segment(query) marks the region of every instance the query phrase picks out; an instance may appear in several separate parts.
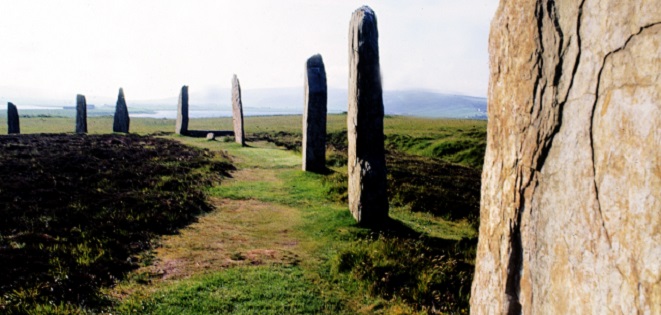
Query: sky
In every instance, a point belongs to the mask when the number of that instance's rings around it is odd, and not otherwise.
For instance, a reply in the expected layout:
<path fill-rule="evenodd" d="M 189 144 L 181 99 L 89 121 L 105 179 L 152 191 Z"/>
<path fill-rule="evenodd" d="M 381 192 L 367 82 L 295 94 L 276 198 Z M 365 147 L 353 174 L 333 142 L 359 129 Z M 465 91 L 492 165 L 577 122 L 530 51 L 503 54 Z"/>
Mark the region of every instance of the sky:
<path fill-rule="evenodd" d="M 319 52 L 325 61 L 329 88 L 348 88 L 348 29 L 352 12 L 363 5 L 369 5 L 377 14 L 383 87 L 387 90 L 421 89 L 475 96 L 486 96 L 488 80 L 488 61 L 487 42 L 490 22 L 498 4 L 498 0 L 365 0 L 361 1 L 345 0 L 192 0 L 182 1 L 160 0 L 29 0 L 13 1 L 1 0 L 0 5 L 0 92 L 0 100 L 17 95 L 25 95 L 74 98 L 76 94 L 116 97 L 118 88 L 123 87 L 128 98 L 146 100 L 177 96 L 182 85 L 189 85 L 191 92 L 211 88 L 230 88 L 233 73 L 238 75 L 243 89 L 292 87 L 303 86 L 304 65 L 307 58 Z"/>

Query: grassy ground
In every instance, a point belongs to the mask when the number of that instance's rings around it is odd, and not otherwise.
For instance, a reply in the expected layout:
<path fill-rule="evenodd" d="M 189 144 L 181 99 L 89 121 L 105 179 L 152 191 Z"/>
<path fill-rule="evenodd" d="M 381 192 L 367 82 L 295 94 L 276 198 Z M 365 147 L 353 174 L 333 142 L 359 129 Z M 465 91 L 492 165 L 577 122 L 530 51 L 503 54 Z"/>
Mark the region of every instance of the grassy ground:
<path fill-rule="evenodd" d="M 229 156 L 236 170 L 220 183 L 207 186 L 205 194 L 211 209 L 175 234 L 149 238 L 154 245 L 141 252 L 143 265 L 120 277 L 111 285 L 102 287 L 100 294 L 113 304 L 91 310 L 117 314 L 357 314 L 466 313 L 472 270 L 476 232 L 473 223 L 465 216 L 452 216 L 452 212 L 465 213 L 474 211 L 475 191 L 479 192 L 479 171 L 447 162 L 447 157 L 427 154 L 417 147 L 407 148 L 404 144 L 391 143 L 389 165 L 391 171 L 390 180 L 398 183 L 391 190 L 408 183 L 408 192 L 391 199 L 391 220 L 378 229 L 367 229 L 355 225 L 344 200 L 346 171 L 340 151 L 346 116 L 330 115 L 328 130 L 338 139 L 329 143 L 337 147 L 329 152 L 338 156 L 328 175 L 300 172 L 300 154 L 257 139 L 264 135 L 284 143 L 295 143 L 300 134 L 300 116 L 246 117 L 246 124 L 250 147 L 242 148 L 233 143 L 168 135 L 164 136 L 207 151 L 213 156 Z M 484 130 L 483 122 L 392 117 L 385 120 L 387 137 L 406 136 L 432 142 L 444 137 L 478 138 L 479 133 L 454 135 L 463 131 Z M 21 125 L 23 133 L 40 133 L 45 122 L 51 132 L 68 132 L 73 123 L 71 118 L 22 118 Z M 145 134 L 162 134 L 174 129 L 173 120 L 133 119 L 132 131 Z M 231 119 L 193 119 L 189 128 L 204 130 L 230 130 Z M 90 133 L 104 133 L 111 128 L 111 117 L 90 118 Z M 48 308 L 59 314 L 86 312 L 79 304 L 74 303 Z M 442 199 L 447 202 L 427 210 L 440 190 L 424 189 L 438 186 L 448 191 Z M 42 309 L 32 308 L 32 314 L 44 313 L 43 304 Z M 467 160 L 459 160 L 460 165 L 473 165 Z M 220 172 L 208 167 L 204 174 Z M 467 189 L 465 194 L 452 194 Z"/>
<path fill-rule="evenodd" d="M 486 121 L 472 120 L 442 119 L 432 119 L 398 116 L 387 116 L 384 122 L 384 130 L 387 144 L 399 150 L 410 154 L 438 158 L 453 163 L 480 169 L 486 145 Z M 246 134 L 273 134 L 279 132 L 301 136 L 301 116 L 266 116 L 254 117 L 245 117 Z M 75 118 L 55 117 L 22 117 L 20 121 L 22 133 L 74 132 Z M 145 134 L 174 131 L 174 120 L 141 118 L 132 120 L 131 132 Z M 189 130 L 232 130 L 232 117 L 216 118 L 194 119 L 190 121 Z M 112 129 L 112 117 L 92 117 L 88 119 L 88 129 L 90 133 L 109 133 Z M 328 115 L 328 133 L 337 133 L 346 132 L 346 115 Z M 0 114 L 0 134 L 6 134 L 7 130 L 6 117 Z"/>

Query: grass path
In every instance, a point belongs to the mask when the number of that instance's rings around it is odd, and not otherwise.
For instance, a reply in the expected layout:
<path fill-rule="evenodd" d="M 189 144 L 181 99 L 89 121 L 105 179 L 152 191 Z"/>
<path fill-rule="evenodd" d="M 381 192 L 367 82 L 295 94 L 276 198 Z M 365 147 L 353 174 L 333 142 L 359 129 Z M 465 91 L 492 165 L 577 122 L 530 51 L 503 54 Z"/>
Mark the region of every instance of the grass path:
<path fill-rule="evenodd" d="M 142 270 L 160 276 L 163 280 L 188 278 L 194 275 L 242 265 L 292 265 L 297 261 L 299 255 L 297 246 L 299 242 L 291 233 L 297 221 L 295 209 L 253 200 L 245 200 L 241 201 L 213 198 L 215 211 L 203 217 L 197 222 L 183 230 L 177 235 L 166 237 L 162 240 L 160 248 L 155 251 L 156 260 L 153 265 L 146 267 Z"/>
<path fill-rule="evenodd" d="M 344 217 L 339 223 L 348 226 L 353 225 L 340 206 L 331 204 L 323 199 L 323 186 L 319 175 L 305 174 L 299 170 L 300 156 L 267 143 L 251 143 L 249 148 L 241 148 L 233 144 L 183 139 L 187 143 L 212 149 L 229 151 L 238 170 L 232 173 L 232 178 L 210 189 L 211 201 L 216 210 L 200 217 L 199 221 L 181 230 L 179 234 L 162 237 L 160 247 L 155 250 L 153 264 L 135 271 L 133 281 L 117 286 L 110 294 L 123 299 L 123 303 L 115 311 L 121 313 L 139 312 L 145 314 L 331 314 L 360 312 L 360 305 L 379 303 L 378 299 L 350 297 L 357 287 L 349 285 L 349 292 L 342 292 L 346 285 L 334 286 L 324 278 L 324 257 L 314 257 L 321 252 L 329 252 L 324 236 L 329 237 L 333 226 L 327 226 L 325 231 L 311 231 L 319 223 L 314 212 L 325 211 L 333 216 Z M 328 221 L 337 224 L 336 218 Z"/>
<path fill-rule="evenodd" d="M 160 249 L 155 250 L 156 259 L 154 264 L 140 271 L 158 275 L 165 279 L 180 279 L 237 266 L 250 265 L 294 265 L 299 259 L 300 251 L 297 247 L 299 241 L 292 233 L 296 227 L 302 223 L 300 210 L 275 203 L 264 202 L 249 196 L 235 201 L 230 192 L 238 188 L 247 194 L 254 192 L 256 186 L 267 190 L 282 184 L 282 180 L 277 178 L 277 174 L 283 170 L 282 166 L 294 165 L 295 161 L 290 152 L 286 152 L 265 143 L 257 143 L 258 147 L 244 149 L 229 145 L 230 149 L 238 151 L 240 155 L 234 157 L 235 162 L 240 168 L 232 173 L 232 177 L 223 181 L 222 186 L 212 188 L 213 193 L 210 201 L 215 210 L 199 218 L 199 221 L 182 230 L 179 234 L 162 238 Z M 253 189 L 244 189 L 247 182 L 253 185 Z"/>
<path fill-rule="evenodd" d="M 176 138 L 187 144 L 227 153 L 237 169 L 219 185 L 209 188 L 210 201 L 216 209 L 174 235 L 162 237 L 159 247 L 153 251 L 153 263 L 134 272 L 130 278 L 107 293 L 123 301 L 110 312 L 122 314 L 136 313 L 145 314 L 416 314 L 409 304 L 395 296 L 385 299 L 369 293 L 371 289 L 338 266 L 351 262 L 339 260 L 373 261 L 379 265 L 368 266 L 363 277 L 367 277 L 379 268 L 414 269 L 414 274 L 418 274 L 417 267 L 396 265 L 404 261 L 400 255 L 409 255 L 416 251 L 402 252 L 400 241 L 369 241 L 372 232 L 355 224 L 346 206 L 331 200 L 326 176 L 300 171 L 300 155 L 265 142 L 250 143 L 250 147 L 243 148 L 233 143 L 187 138 Z M 391 216 L 403 226 L 435 239 L 457 240 L 474 232 L 465 224 L 458 224 L 422 214 L 412 214 L 406 211 L 391 211 Z M 424 277 L 435 277 L 437 267 L 430 266 L 427 274 L 414 281 L 425 283 Z M 418 288 L 421 297 L 429 287 Z M 406 246 L 422 246 L 411 240 Z M 380 276 L 373 285 L 379 286 Z"/>

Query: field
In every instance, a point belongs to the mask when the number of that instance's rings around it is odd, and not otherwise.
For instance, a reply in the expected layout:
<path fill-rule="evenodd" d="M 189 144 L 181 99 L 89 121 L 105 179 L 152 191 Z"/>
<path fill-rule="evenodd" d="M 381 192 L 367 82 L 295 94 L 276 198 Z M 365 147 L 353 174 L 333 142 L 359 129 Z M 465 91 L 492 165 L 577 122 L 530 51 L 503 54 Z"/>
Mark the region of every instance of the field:
<path fill-rule="evenodd" d="M 357 227 L 346 207 L 346 115 L 329 115 L 328 126 L 328 173 L 313 174 L 300 171 L 301 116 L 246 117 L 245 122 L 249 147 L 242 148 L 226 137 L 211 141 L 173 135 L 174 121 L 159 119 L 131 119 L 131 135 L 111 135 L 112 117 L 89 118 L 89 136 L 62 134 L 73 130 L 73 119 L 61 117 L 23 117 L 20 124 L 23 134 L 60 133 L 48 135 L 0 136 L 0 208 L 3 220 L 0 229 L 0 257 L 3 261 L 0 284 L 0 311 L 11 314 L 73 314 L 96 313 L 129 314 L 356 314 L 467 313 L 479 211 L 479 184 L 486 123 L 482 121 L 426 119 L 394 116 L 385 118 L 391 220 L 376 228 Z M 190 120 L 190 130 L 231 130 L 231 118 Z M 0 134 L 6 134 L 6 122 L 0 118 Z"/>

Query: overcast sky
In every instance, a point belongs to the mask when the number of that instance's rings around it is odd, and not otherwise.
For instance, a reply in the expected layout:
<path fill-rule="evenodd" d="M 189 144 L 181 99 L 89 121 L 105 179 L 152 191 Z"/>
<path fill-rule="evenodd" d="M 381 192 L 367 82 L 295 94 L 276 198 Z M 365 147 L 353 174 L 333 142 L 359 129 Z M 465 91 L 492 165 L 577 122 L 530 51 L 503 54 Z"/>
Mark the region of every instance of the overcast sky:
<path fill-rule="evenodd" d="M 485 97 L 488 83 L 488 61 L 487 44 L 489 24 L 497 6 L 497 0 L 362 0 L 265 0 L 217 1 L 119 0 L 3 1 L 0 5 L 0 88 L 59 96 L 79 94 L 115 97 L 119 86 L 124 87 L 127 97 L 135 99 L 156 99 L 177 95 L 181 85 L 190 85 L 192 90 L 211 87 L 230 88 L 232 74 L 237 73 L 243 89 L 303 86 L 304 61 L 310 56 L 320 52 L 325 62 L 329 87 L 346 89 L 348 72 L 348 28 L 352 11 L 367 3 L 375 12 L 378 20 L 381 61 L 384 89 L 425 89 Z"/>

